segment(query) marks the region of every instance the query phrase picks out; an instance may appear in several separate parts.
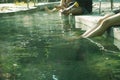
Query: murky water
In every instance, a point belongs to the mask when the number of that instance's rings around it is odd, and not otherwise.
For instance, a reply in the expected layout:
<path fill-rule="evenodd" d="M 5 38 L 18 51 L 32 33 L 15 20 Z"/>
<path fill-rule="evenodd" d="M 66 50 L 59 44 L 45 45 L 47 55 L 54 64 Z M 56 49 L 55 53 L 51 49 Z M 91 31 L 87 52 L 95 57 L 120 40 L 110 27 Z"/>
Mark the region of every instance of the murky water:
<path fill-rule="evenodd" d="M 65 23 L 68 21 L 61 19 L 58 13 L 48 14 L 44 12 L 41 11 L 29 14 L 24 14 L 12 16 L 6 16 L 0 19 L 0 80 L 116 80 L 120 79 L 118 76 L 120 75 L 120 70 L 119 66 L 120 58 L 119 50 L 114 44 L 114 40 L 110 38 L 104 37 L 99 37 L 91 39 L 83 39 L 72 41 L 68 41 L 69 38 L 72 37 L 79 35 L 84 32 L 79 29 L 75 29 L 74 25 L 70 23 L 71 24 Z M 64 20 L 64 24 L 62 24 L 63 22 Z"/>

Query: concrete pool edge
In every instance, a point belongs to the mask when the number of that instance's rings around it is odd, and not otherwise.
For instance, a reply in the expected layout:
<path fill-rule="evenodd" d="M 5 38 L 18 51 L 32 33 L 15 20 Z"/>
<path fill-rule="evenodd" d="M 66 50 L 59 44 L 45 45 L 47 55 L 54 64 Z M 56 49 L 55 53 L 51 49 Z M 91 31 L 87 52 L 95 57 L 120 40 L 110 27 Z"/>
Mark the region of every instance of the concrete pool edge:
<path fill-rule="evenodd" d="M 50 7 L 54 7 L 54 5 L 56 5 L 60 3 L 61 2 L 49 2 L 45 3 L 38 3 L 34 6 L 30 6 L 28 9 L 26 5 L 26 7 L 22 6 L 24 7 L 20 6 L 20 7 L 13 6 L 16 4 L 10 4 L 12 3 L 8 4 L 10 3 L 6 4 L 0 4 L 0 8 L 4 8 L 8 6 L 5 5 L 12 6 L 11 8 L 5 11 L 0 11 L 0 17 L 8 16 L 17 15 L 15 14 L 29 13 L 34 12 L 40 10 L 44 10 L 45 5 L 46 6 Z"/>

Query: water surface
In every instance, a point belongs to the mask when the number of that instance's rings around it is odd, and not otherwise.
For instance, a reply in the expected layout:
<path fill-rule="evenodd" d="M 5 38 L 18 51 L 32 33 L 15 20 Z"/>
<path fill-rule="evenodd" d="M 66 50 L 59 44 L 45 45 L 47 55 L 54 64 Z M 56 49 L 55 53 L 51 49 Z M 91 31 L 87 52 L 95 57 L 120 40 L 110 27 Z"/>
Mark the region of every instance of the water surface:
<path fill-rule="evenodd" d="M 79 30 L 81 29 L 75 29 L 74 25 L 73 24 L 65 23 L 67 22 L 64 18 L 64 23 L 61 19 L 58 13 L 48 14 L 42 11 L 39 11 L 39 12 L 23 14 L 19 15 L 11 16 L 5 16 L 0 19 L 0 79 L 3 80 L 113 80 L 117 79 L 116 80 L 120 79 L 119 76 L 118 78 L 120 71 L 119 66 L 120 57 L 119 50 L 114 44 L 114 39 L 109 38 L 105 37 L 100 37 L 89 39 L 81 39 L 73 41 L 68 41 L 69 38 L 79 35 L 83 33 L 84 32 Z"/>

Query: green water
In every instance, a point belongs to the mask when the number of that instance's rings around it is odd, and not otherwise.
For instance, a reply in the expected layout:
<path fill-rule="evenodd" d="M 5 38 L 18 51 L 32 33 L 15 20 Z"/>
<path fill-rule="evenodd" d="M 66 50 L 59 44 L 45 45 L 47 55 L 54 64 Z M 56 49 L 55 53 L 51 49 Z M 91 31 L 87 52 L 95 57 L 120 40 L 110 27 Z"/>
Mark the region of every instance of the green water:
<path fill-rule="evenodd" d="M 44 12 L 40 11 L 41 12 L 37 12 L 29 14 L 24 14 L 12 16 L 6 16 L 1 18 L 0 21 L 0 80 L 119 80 L 120 78 L 120 67 L 119 69 L 120 55 L 119 50 L 114 44 L 114 40 L 110 38 L 104 37 L 100 37 L 89 39 L 83 39 L 72 41 L 68 41 L 67 38 L 73 37 L 81 34 L 84 32 L 79 30 L 81 29 L 75 29 L 73 25 L 66 23 L 62 24 L 63 20 L 62 21 L 58 13 L 48 14 Z"/>

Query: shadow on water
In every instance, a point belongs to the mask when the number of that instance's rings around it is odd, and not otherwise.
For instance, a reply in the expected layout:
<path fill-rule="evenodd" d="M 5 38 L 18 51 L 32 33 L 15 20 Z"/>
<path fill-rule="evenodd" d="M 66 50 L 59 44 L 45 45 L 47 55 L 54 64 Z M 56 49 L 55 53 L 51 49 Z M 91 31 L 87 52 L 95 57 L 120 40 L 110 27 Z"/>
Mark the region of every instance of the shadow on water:
<path fill-rule="evenodd" d="M 33 14 L 14 15 L 16 16 L 3 17 L 0 21 L 0 45 L 0 80 L 53 80 L 113 80 L 117 79 L 116 80 L 120 79 L 119 77 L 120 73 L 119 64 L 119 57 L 120 59 L 119 51 L 117 47 L 113 45 L 113 40 L 103 37 L 99 37 L 91 39 L 84 39 L 76 40 L 71 42 L 64 39 L 64 37 L 70 37 L 75 36 L 81 34 L 80 30 L 75 29 L 75 26 L 72 24 L 68 25 L 65 23 L 66 24 L 61 24 L 61 20 L 57 13 L 49 14 L 45 14 L 47 13 L 40 11 L 42 12 L 31 13 Z M 110 52 L 113 51 L 115 52 Z M 116 52 L 118 53 L 113 53 Z"/>

